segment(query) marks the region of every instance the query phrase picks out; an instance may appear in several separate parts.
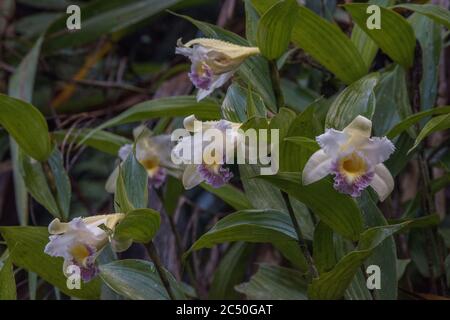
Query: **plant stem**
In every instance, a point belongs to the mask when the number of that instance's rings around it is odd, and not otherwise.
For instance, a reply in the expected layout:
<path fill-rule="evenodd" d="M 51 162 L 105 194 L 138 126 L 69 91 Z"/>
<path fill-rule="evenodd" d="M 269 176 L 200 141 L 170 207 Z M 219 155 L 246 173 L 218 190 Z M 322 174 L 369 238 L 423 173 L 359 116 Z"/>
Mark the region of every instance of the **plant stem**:
<path fill-rule="evenodd" d="M 166 215 L 169 221 L 170 227 L 175 239 L 175 243 L 178 256 L 181 262 L 182 258 L 182 254 L 184 251 L 184 246 L 183 248 L 181 237 L 177 229 L 176 224 L 174 220 L 172 215 L 171 215 L 166 212 Z M 186 265 L 186 270 L 191 282 L 194 287 L 198 297 L 200 297 L 200 289 L 197 282 L 197 278 L 194 269 L 191 264 L 191 260 L 187 258 Z M 156 193 L 158 196 L 162 205 L 164 202 L 164 196 L 160 189 L 155 189 Z"/>
<path fill-rule="evenodd" d="M 282 190 L 282 195 L 290 216 L 292 223 L 297 235 L 299 247 L 305 258 L 308 265 L 309 272 L 313 279 L 318 277 L 318 272 L 316 268 L 312 257 L 309 251 L 296 218 L 294 213 L 288 194 Z"/>
<path fill-rule="evenodd" d="M 147 245 L 147 249 L 150 257 L 153 263 L 166 290 L 171 300 L 175 300 L 170 284 L 166 275 L 164 269 L 160 260 L 155 246 L 154 245 L 153 241 L 150 241 Z"/>
<path fill-rule="evenodd" d="M 283 106 L 284 108 L 284 99 L 283 94 L 281 89 L 280 78 L 277 65 L 276 60 L 270 60 L 269 63 L 272 86 L 274 91 L 276 101 L 277 111 L 279 111 Z"/>

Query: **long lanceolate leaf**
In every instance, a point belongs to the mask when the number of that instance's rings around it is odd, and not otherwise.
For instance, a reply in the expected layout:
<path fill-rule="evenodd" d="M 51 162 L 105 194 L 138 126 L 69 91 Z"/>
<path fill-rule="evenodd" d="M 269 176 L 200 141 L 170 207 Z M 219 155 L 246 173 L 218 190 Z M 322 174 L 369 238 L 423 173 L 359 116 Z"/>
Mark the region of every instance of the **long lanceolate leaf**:
<path fill-rule="evenodd" d="M 399 4 L 393 8 L 403 8 L 414 11 L 421 14 L 426 16 L 443 25 L 450 29 L 450 11 L 444 8 L 437 5 L 429 4 Z"/>
<path fill-rule="evenodd" d="M 318 16 L 308 9 L 304 7 L 299 7 L 298 12 L 298 16 L 292 32 L 292 41 L 297 45 L 304 50 L 333 73 L 344 82 L 349 84 L 360 78 L 367 73 L 367 67 L 358 51 L 354 45 L 350 40 L 337 26 Z"/>
<path fill-rule="evenodd" d="M 406 68 L 408 68 L 412 66 L 414 58 L 415 40 L 414 31 L 408 22 L 401 16 L 392 10 L 380 7 L 381 24 L 379 29 L 375 28 L 371 29 L 367 28 L 367 20 L 370 15 L 366 13 L 369 4 L 358 4 L 349 4 L 344 6 L 351 15 L 353 19 L 363 31 L 367 33 L 386 54 L 393 60 Z"/>
<path fill-rule="evenodd" d="M 331 182 L 327 180 L 323 180 L 308 186 L 302 186 L 300 174 L 296 173 L 280 173 L 273 176 L 261 176 L 257 177 L 267 181 L 279 188 L 306 205 L 325 223 L 336 232 L 349 239 L 353 240 L 357 240 L 363 230 L 363 224 L 360 210 L 351 198 L 338 192 L 333 189 Z"/>

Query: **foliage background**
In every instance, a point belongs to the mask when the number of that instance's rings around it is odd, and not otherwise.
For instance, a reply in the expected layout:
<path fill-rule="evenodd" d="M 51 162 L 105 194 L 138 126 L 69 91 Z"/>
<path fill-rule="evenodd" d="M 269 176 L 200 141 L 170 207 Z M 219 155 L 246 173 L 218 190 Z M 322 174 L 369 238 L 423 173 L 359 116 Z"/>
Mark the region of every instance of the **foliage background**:
<path fill-rule="evenodd" d="M 51 136 L 59 151 L 51 155 L 56 169 L 49 167 L 25 169 L 30 180 L 22 179 L 18 165 L 21 155 L 8 133 L 12 134 L 5 123 L 0 130 L 0 226 L 47 226 L 55 214 L 72 217 L 114 212 L 114 198 L 104 190 L 105 181 L 117 163 L 117 149 L 131 139 L 136 122 L 115 125 L 106 130 L 112 134 L 97 135 L 82 146 L 77 144 L 86 132 L 142 102 L 169 97 L 193 94 L 194 89 L 187 76 L 190 65 L 184 58 L 174 54 L 177 38 L 188 40 L 202 36 L 223 36 L 222 31 L 198 21 L 207 22 L 247 38 L 251 44 L 256 44 L 258 15 L 270 1 L 206 0 L 78 1 L 82 8 L 82 32 L 70 33 L 64 32 L 66 0 L 5 0 L 0 3 L 0 92 L 32 103 L 45 117 Z M 398 10 L 404 16 L 421 48 L 421 57 L 407 50 L 411 44 L 400 23 L 393 31 L 394 43 L 382 50 L 361 31 L 341 6 L 345 1 L 305 1 L 304 5 L 317 15 L 336 24 L 343 32 L 330 37 L 337 42 L 323 43 L 328 39 L 320 39 L 323 21 L 314 21 L 312 31 L 294 25 L 291 45 L 278 61 L 284 98 L 288 109 L 305 117 L 296 119 L 299 129 L 287 135 L 313 137 L 320 133 L 324 123 L 338 120 L 326 115 L 335 98 L 345 87 L 370 71 L 379 71 L 380 75 L 373 93 L 374 135 L 385 135 L 409 115 L 448 105 L 450 100 L 448 33 L 448 15 L 441 21 L 403 9 Z M 381 262 L 387 280 L 378 296 L 364 288 L 364 274 L 358 267 L 350 276 L 356 275 L 345 292 L 346 299 L 438 299 L 448 295 L 450 230 L 449 209 L 450 154 L 447 134 L 448 118 L 411 153 L 406 153 L 413 145 L 415 136 L 430 118 L 425 116 L 416 126 L 404 126 L 395 146 L 400 150 L 387 164 L 396 178 L 396 188 L 391 198 L 377 206 L 368 192 L 359 200 L 358 207 L 363 209 L 369 227 L 415 219 L 415 228 L 388 238 L 364 263 Z M 265 226 L 265 241 L 206 243 L 211 248 L 192 252 L 189 258 L 195 277 L 197 295 L 201 298 L 253 298 L 306 299 L 306 281 L 302 271 L 286 258 L 293 249 L 285 245 L 283 255 Z M 205 187 L 183 192 L 178 181 L 170 180 L 164 192 L 164 202 L 153 189 L 149 197 L 150 207 L 161 212 L 161 226 L 154 240 L 163 264 L 178 282 L 191 283 L 180 287 L 185 296 L 193 295 L 194 285 L 188 271 L 183 267 L 171 223 L 179 230 L 183 252 L 220 220 L 236 210 L 253 209 L 286 210 L 270 184 L 235 178 L 232 187 L 215 190 Z M 37 244 L 48 236 L 43 229 L 36 233 L 11 234 L 17 246 L 10 249 L 22 258 L 19 262 L 9 260 L 5 241 L 0 242 L 1 268 L 0 297 L 10 297 L 16 294 L 7 292 L 8 270 L 14 270 L 15 290 L 18 299 L 67 299 L 69 293 L 60 287 L 64 279 L 51 269 L 52 262 L 34 251 Z M 154 103 L 161 112 L 136 115 L 135 120 L 142 121 L 156 132 L 168 132 L 182 124 L 180 115 L 201 112 L 205 118 L 214 118 L 219 112 L 213 108 L 224 100 L 232 102 L 222 105 L 222 114 L 246 118 L 247 86 L 256 91 L 256 103 L 264 102 L 271 117 L 276 111 L 272 88 L 260 90 L 262 76 L 254 76 L 256 69 L 248 66 L 235 77 L 231 86 L 215 93 L 210 114 L 192 99 L 185 103 L 186 110 L 178 114 L 169 114 L 164 108 L 164 103 Z M 326 226 L 318 222 L 298 200 L 295 209 L 303 231 L 316 260 L 328 271 L 348 252 L 355 249 L 351 241 L 343 240 Z M 139 287 L 133 294 L 125 294 L 114 280 L 123 275 L 129 284 L 156 280 L 140 279 L 138 274 L 118 274 L 120 268 L 138 270 L 140 265 L 118 265 L 104 271 L 103 278 L 116 292 L 102 283 L 101 298 L 162 298 Z M 45 151 L 46 141 L 41 143 L 24 115 L 16 113 L 12 115 L 31 136 L 22 143 L 16 138 L 23 149 L 27 144 L 37 160 Z M 59 197 L 51 202 L 43 190 L 47 182 L 39 170 L 53 171 Z M 143 244 L 134 244 L 131 249 L 120 255 L 121 259 L 150 259 Z M 345 50 L 349 37 L 363 55 L 361 62 L 352 59 Z M 340 111 L 340 116 L 364 113 L 371 104 L 366 101 L 350 110 Z M 100 280 L 76 295 L 81 298 L 99 298 L 95 290 Z M 282 179 L 271 183 L 293 195 L 297 187 Z M 432 189 L 424 190 L 423 168 L 423 159 L 430 176 Z M 435 209 L 423 204 L 422 194 L 430 195 Z M 299 171 L 295 164 L 285 163 L 282 171 Z M 106 252 L 100 260 L 106 264 L 116 258 Z M 253 175 L 250 168 L 240 168 L 241 177 Z M 420 104 L 415 103 L 410 93 L 420 91 Z M 430 1 L 448 9 L 448 0 Z M 265 211 L 268 226 L 272 223 L 273 214 Z M 448 109 L 429 113 L 448 115 Z M 167 8 L 192 20 L 166 12 Z M 0 229 L 6 241 L 9 230 Z M 0 118 L 7 115 L 0 105 Z M 253 232 L 243 228 L 236 233 Z M 249 240 L 237 235 L 235 240 Z M 314 127 L 313 120 L 322 125 Z"/>

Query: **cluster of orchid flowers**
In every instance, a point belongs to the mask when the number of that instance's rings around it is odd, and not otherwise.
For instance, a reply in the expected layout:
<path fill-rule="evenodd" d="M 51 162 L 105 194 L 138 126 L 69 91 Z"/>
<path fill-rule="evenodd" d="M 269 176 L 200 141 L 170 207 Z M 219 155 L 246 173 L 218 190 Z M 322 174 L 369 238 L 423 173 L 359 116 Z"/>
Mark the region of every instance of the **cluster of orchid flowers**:
<path fill-rule="evenodd" d="M 363 116 L 358 116 L 345 128 L 341 131 L 330 128 L 323 134 L 315 138 L 321 149 L 314 153 L 307 162 L 302 173 L 302 183 L 307 186 L 331 174 L 334 176 L 334 188 L 338 191 L 357 198 L 365 188 L 371 186 L 383 202 L 392 191 L 394 186 L 394 181 L 389 171 L 383 164 L 395 150 L 394 144 L 386 138 L 371 137 L 372 122 Z M 195 139 L 194 122 L 197 121 L 193 115 L 184 119 L 184 128 L 193 135 L 184 136 L 174 147 L 169 135 L 153 135 L 147 128 L 140 126 L 134 130 L 135 145 L 124 145 L 120 150 L 118 156 L 123 161 L 133 153 L 148 173 L 149 185 L 155 188 L 161 188 L 168 174 L 181 178 L 185 189 L 190 189 L 204 182 L 216 188 L 228 183 L 234 174 L 225 166 L 224 161 L 210 161 L 204 158 L 201 164 L 188 163 L 191 159 L 184 158 L 180 151 L 187 146 L 191 146 L 203 139 Z M 82 279 L 87 282 L 97 274 L 95 259 L 109 242 L 115 251 L 126 250 L 131 243 L 120 243 L 114 236 L 114 229 L 125 215 L 121 213 L 94 216 L 82 219 L 77 217 L 68 223 L 62 223 L 56 218 L 49 226 L 50 240 L 44 252 L 52 256 L 64 258 L 64 273 L 70 264 L 80 267 Z M 240 46 L 213 39 L 195 39 L 183 45 L 179 40 L 176 52 L 186 56 L 191 60 L 192 65 L 189 77 L 198 90 L 197 99 L 201 100 L 226 83 L 244 60 L 253 55 L 259 54 L 258 48 Z M 228 133 L 231 128 L 231 134 L 224 135 L 232 145 L 243 143 L 239 138 L 238 130 L 241 124 L 224 120 L 203 122 L 203 128 L 214 128 Z M 114 193 L 119 168 L 116 168 L 106 183 L 106 191 Z M 184 165 L 173 164 L 172 157 L 182 158 Z M 225 151 L 219 156 L 225 160 L 228 156 Z"/>

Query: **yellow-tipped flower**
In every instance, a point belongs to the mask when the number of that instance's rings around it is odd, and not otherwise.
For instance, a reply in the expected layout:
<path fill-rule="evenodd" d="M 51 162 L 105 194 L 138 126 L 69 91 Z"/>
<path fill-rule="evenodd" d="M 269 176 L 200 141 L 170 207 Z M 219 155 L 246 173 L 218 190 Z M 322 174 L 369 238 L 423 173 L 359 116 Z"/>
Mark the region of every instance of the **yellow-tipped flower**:
<path fill-rule="evenodd" d="M 189 41 L 185 45 L 179 39 L 177 43 L 176 53 L 186 56 L 191 60 L 192 64 L 189 76 L 194 85 L 199 89 L 197 96 L 197 100 L 203 99 L 228 81 L 236 70 L 245 59 L 250 56 L 261 53 L 257 47 L 250 47 L 242 46 L 215 39 L 200 38 Z"/>
<path fill-rule="evenodd" d="M 131 241 L 126 241 L 126 243 L 120 243 L 113 239 L 114 231 L 117 224 L 126 216 L 120 212 L 115 214 L 99 215 L 83 218 L 76 218 L 68 223 L 62 223 L 59 219 L 55 219 L 49 224 L 48 229 L 50 234 L 49 241 L 44 250 L 45 253 L 51 256 L 64 258 L 63 272 L 66 274 L 68 266 L 74 265 L 80 268 L 80 274 L 83 281 L 88 281 L 95 277 L 98 271 L 95 260 L 105 246 L 111 241 L 114 251 L 121 251 L 125 250 L 131 245 Z"/>
<path fill-rule="evenodd" d="M 380 138 L 376 137 L 370 138 L 372 126 L 372 122 L 368 119 L 362 116 L 357 116 L 342 132 L 334 129 L 329 129 L 323 134 L 315 138 L 321 147 L 321 149 L 312 155 L 305 166 L 302 176 L 304 185 L 308 185 L 321 179 L 330 174 L 334 174 L 334 188 L 340 192 L 348 194 L 354 197 L 358 197 L 364 189 L 370 186 L 376 191 L 382 202 L 392 192 L 394 185 L 394 181 L 389 171 L 382 163 L 388 159 L 395 149 L 391 141 L 385 137 Z"/>

